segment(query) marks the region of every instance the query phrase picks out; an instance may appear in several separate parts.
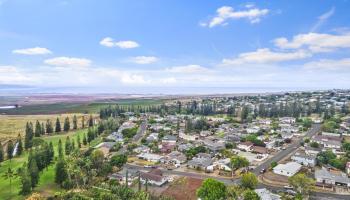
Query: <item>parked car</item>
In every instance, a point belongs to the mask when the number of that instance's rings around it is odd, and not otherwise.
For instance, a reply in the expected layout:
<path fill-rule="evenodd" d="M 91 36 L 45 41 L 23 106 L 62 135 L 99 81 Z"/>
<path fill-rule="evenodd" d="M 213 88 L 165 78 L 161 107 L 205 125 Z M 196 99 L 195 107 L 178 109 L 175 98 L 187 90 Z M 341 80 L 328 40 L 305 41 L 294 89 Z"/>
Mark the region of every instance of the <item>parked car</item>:
<path fill-rule="evenodd" d="M 266 172 L 266 169 L 265 168 L 261 170 L 260 173 L 262 174 Z"/>

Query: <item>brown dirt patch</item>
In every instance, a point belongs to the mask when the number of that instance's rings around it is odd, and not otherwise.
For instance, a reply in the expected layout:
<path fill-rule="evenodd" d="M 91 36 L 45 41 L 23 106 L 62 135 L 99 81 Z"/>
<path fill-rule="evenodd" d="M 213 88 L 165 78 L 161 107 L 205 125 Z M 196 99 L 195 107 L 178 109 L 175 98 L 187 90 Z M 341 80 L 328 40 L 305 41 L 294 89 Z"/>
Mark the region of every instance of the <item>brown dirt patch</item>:
<path fill-rule="evenodd" d="M 172 197 L 176 200 L 197 200 L 196 192 L 197 190 L 201 185 L 203 181 L 202 179 L 198 179 L 189 177 L 181 177 L 173 182 L 162 194 L 162 195 Z"/>

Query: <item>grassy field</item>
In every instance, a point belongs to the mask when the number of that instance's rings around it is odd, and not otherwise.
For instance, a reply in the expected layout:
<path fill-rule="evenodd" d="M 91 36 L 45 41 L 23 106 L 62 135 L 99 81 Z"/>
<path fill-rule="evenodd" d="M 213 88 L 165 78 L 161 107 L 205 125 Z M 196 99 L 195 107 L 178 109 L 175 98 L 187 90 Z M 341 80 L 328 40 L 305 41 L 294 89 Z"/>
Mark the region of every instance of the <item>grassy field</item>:
<path fill-rule="evenodd" d="M 29 105 L 14 109 L 2 110 L 1 113 L 9 115 L 23 115 L 48 114 L 71 113 L 96 113 L 103 107 L 110 105 L 117 105 L 115 104 L 123 105 L 150 105 L 159 104 L 163 102 L 163 100 L 157 99 L 123 99 L 119 100 L 112 100 L 103 102 L 85 103 L 57 103 L 53 104 L 33 105 Z"/>
<path fill-rule="evenodd" d="M 10 189 L 10 181 L 4 178 L 3 175 L 9 167 L 16 170 L 23 165 L 23 163 L 27 161 L 28 156 L 27 152 L 19 157 L 17 157 L 11 160 L 7 160 L 0 164 L 0 199 L 8 200 L 7 199 L 21 200 L 26 197 L 19 195 L 20 187 L 20 180 L 18 177 L 12 180 L 12 192 Z M 40 180 L 38 185 L 35 189 L 35 191 L 40 193 L 45 196 L 53 194 L 61 190 L 58 185 L 54 184 L 54 170 L 55 168 L 53 163 L 46 169 L 41 172 L 40 176 Z M 87 130 L 77 130 L 79 131 L 62 134 L 51 136 L 46 136 L 42 137 L 45 141 L 53 143 L 55 152 L 55 156 L 57 156 L 58 148 L 58 142 L 60 138 L 64 144 L 64 142 L 67 136 L 68 136 L 72 139 L 76 140 L 79 134 L 82 140 L 83 135 Z M 98 141 L 92 141 L 92 143 L 98 143 Z"/>
<path fill-rule="evenodd" d="M 62 125 L 61 127 L 63 127 L 64 118 L 69 117 L 71 122 L 71 127 L 72 125 L 72 120 L 74 115 L 76 115 L 78 119 L 78 127 L 82 127 L 81 126 L 82 119 L 81 121 L 82 116 L 85 116 L 85 121 L 86 123 L 90 115 L 86 114 L 72 113 L 70 114 L 62 114 L 40 115 L 0 115 L 0 141 L 5 141 L 9 139 L 13 139 L 17 137 L 20 133 L 22 137 L 24 136 L 25 128 L 27 122 L 32 122 L 34 126 L 36 121 L 37 120 L 41 121 L 39 122 L 45 124 L 47 119 L 49 119 L 53 122 L 53 126 L 55 123 L 58 116 Z M 93 115 L 94 117 L 98 115 Z"/>

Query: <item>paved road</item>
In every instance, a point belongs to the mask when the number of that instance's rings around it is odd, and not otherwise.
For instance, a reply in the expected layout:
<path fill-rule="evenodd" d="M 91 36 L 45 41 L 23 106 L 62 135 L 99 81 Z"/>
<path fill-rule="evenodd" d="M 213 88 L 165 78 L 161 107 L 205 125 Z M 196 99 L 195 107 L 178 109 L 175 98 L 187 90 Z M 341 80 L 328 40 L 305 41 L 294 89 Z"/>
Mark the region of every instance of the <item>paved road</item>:
<path fill-rule="evenodd" d="M 267 160 L 263 163 L 255 168 L 252 172 L 259 176 L 260 170 L 269 168 L 272 162 L 278 162 L 290 154 L 295 150 L 301 146 L 300 144 L 304 139 L 306 137 L 311 137 L 321 131 L 321 124 L 313 124 L 311 128 L 305 135 L 305 136 L 296 141 L 291 144 L 284 150 L 278 153 L 271 158 Z M 171 170 L 161 169 L 163 173 L 173 175 L 183 176 L 202 179 L 207 178 L 214 178 L 228 185 L 234 185 L 240 183 L 240 179 L 231 180 L 227 178 L 217 177 L 212 176 L 203 174 L 188 172 L 179 171 L 175 170 Z M 331 194 L 327 193 L 314 192 L 310 194 L 310 199 L 325 200 L 337 200 L 337 199 L 341 200 L 350 199 L 350 197 L 345 195 Z M 276 192 L 284 189 L 285 188 L 271 186 L 259 183 L 258 188 L 266 188 L 274 192 Z M 139 140 L 143 134 L 147 126 L 147 122 L 143 122 L 140 127 L 140 131 L 134 138 L 135 141 Z M 145 170 L 149 170 L 141 166 L 126 164 L 125 167 L 130 169 Z"/>
<path fill-rule="evenodd" d="M 182 176 L 201 179 L 209 178 L 213 178 L 222 182 L 226 184 L 227 185 L 234 185 L 239 184 L 235 181 L 239 179 L 235 179 L 233 182 L 231 179 L 227 178 L 218 177 L 192 172 L 186 172 L 174 170 L 169 170 L 159 168 L 164 174 Z M 310 199 L 313 200 L 349 200 L 350 198 L 349 196 L 345 195 L 341 195 L 329 193 L 312 192 L 310 195 Z M 283 188 L 275 187 L 267 185 L 261 184 L 259 184 L 257 188 L 266 188 L 273 192 L 277 193 L 282 190 L 285 188 Z M 135 165 L 125 164 L 124 167 L 131 169 L 145 171 L 149 171 L 150 169 L 149 168 L 145 168 L 141 166 Z"/>
<path fill-rule="evenodd" d="M 142 122 L 135 136 L 133 137 L 132 142 L 135 143 L 139 143 L 143 136 L 144 136 L 145 132 L 147 129 L 148 122 L 146 118 L 142 120 Z M 123 147 L 116 153 L 119 154 L 125 154 L 127 151 L 127 145 L 123 145 Z"/>
<path fill-rule="evenodd" d="M 144 134 L 147 129 L 147 119 L 143 119 L 143 120 L 139 128 L 137 133 L 133 138 L 133 142 L 138 143 L 139 143 L 141 139 L 144 135 Z"/>
<path fill-rule="evenodd" d="M 311 128 L 305 135 L 305 136 L 296 141 L 289 145 L 286 149 L 281 151 L 272 157 L 273 158 L 268 159 L 264 162 L 255 168 L 253 171 L 256 175 L 260 175 L 259 174 L 262 169 L 266 169 L 269 168 L 272 162 L 278 162 L 287 156 L 295 150 L 301 146 L 301 144 L 300 144 L 304 139 L 306 137 L 311 137 L 317 133 L 320 132 L 321 128 L 321 125 L 319 124 L 313 124 Z"/>

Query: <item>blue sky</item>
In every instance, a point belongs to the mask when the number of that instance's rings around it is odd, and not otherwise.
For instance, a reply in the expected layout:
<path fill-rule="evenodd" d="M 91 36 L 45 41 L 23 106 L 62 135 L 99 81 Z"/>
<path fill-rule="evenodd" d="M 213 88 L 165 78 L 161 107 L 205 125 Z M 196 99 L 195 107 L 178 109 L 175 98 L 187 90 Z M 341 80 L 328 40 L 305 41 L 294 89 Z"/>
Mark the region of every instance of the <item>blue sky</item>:
<path fill-rule="evenodd" d="M 350 84 L 350 2 L 346 0 L 333 1 L 305 0 L 284 1 L 280 0 L 259 1 L 197 0 L 102 0 L 0 0 L 0 85 L 19 85 L 36 87 L 47 91 L 64 87 L 65 91 L 98 92 L 178 93 L 185 92 L 213 93 L 218 92 L 235 92 L 233 88 L 247 88 L 251 90 L 265 88 L 274 88 L 278 90 L 293 90 L 339 88 L 347 88 Z"/>

